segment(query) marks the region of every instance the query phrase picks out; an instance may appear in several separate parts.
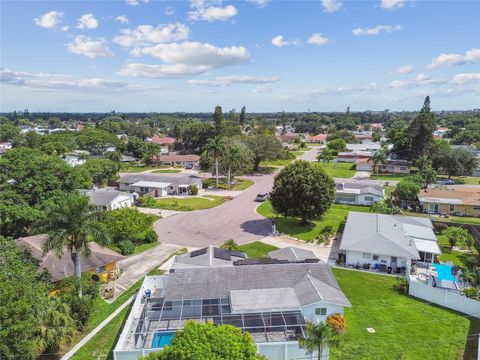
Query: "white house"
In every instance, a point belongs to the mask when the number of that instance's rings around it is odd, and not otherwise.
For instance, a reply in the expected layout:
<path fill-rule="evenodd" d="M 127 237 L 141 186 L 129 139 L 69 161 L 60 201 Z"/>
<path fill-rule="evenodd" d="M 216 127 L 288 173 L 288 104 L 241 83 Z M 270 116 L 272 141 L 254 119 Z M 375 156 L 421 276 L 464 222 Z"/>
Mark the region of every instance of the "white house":
<path fill-rule="evenodd" d="M 372 268 L 387 272 L 408 272 L 413 262 L 419 262 L 432 263 L 435 255 L 440 255 L 441 251 L 438 245 L 431 221 L 427 218 L 355 212 L 349 212 L 339 249 L 345 257 L 345 264 L 348 266 Z"/>
<path fill-rule="evenodd" d="M 89 197 L 91 206 L 92 204 L 99 209 L 107 211 L 116 209 L 123 208 L 131 207 L 134 203 L 135 199 L 135 195 L 133 194 L 118 191 L 114 189 L 108 189 L 103 189 L 79 190 L 80 193 Z"/>
<path fill-rule="evenodd" d="M 119 186 L 119 190 L 124 191 L 136 192 L 142 195 L 146 195 L 156 197 L 161 197 L 169 195 L 187 195 L 192 186 L 195 185 L 200 189 L 202 185 L 202 181 L 200 177 L 193 175 L 177 174 L 173 175 L 155 174 L 148 173 L 146 174 L 125 174 L 118 180 Z"/>
<path fill-rule="evenodd" d="M 319 323 L 326 320 L 329 315 L 342 314 L 351 304 L 340 288 L 330 268 L 325 262 L 314 259 L 292 262 L 287 260 L 267 259 L 269 262 L 251 259 L 244 259 L 245 255 L 227 250 L 209 247 L 186 254 L 177 263 L 189 266 L 184 268 L 176 267 L 174 271 L 161 276 L 146 276 L 113 352 L 115 360 L 136 360 L 141 356 L 158 350 L 169 344 L 177 331 L 182 328 L 188 319 L 201 322 L 210 321 L 215 325 L 229 324 L 251 334 L 259 352 L 271 360 L 301 360 L 316 359 L 318 354 L 307 355 L 305 351 L 299 347 L 298 340 L 304 333 L 307 321 Z M 328 351 L 324 352 L 323 360 L 328 358 Z"/>
<path fill-rule="evenodd" d="M 353 183 L 343 182 L 336 182 L 335 199 L 336 203 L 356 205 L 365 205 L 367 206 L 380 201 L 385 198 L 385 193 L 383 186 L 367 183 L 361 183 L 357 182 Z"/>
<path fill-rule="evenodd" d="M 84 164 L 85 163 L 87 158 L 90 154 L 88 151 L 80 150 L 75 150 L 70 153 L 66 154 L 65 159 L 68 165 L 69 165 L 73 167 Z"/>

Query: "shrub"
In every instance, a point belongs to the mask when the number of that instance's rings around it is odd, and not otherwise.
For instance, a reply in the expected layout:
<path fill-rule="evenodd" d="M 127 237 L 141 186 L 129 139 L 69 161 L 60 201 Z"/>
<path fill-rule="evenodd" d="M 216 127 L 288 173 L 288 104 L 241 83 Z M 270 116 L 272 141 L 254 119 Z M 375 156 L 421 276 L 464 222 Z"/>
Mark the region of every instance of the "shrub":
<path fill-rule="evenodd" d="M 235 250 L 239 251 L 240 250 L 239 246 L 233 239 L 229 239 L 221 245 L 221 248 L 229 250 Z"/>
<path fill-rule="evenodd" d="M 139 198 L 140 205 L 143 207 L 154 207 L 155 203 L 155 199 L 149 196 L 143 196 Z"/>
<path fill-rule="evenodd" d="M 478 289 L 474 287 L 469 287 L 462 290 L 462 294 L 466 296 L 467 298 L 476 299 L 480 299 L 480 297 Z"/>
<path fill-rule="evenodd" d="M 132 241 L 128 240 L 124 240 L 120 242 L 119 241 L 118 246 L 122 255 L 129 255 L 133 254 L 135 250 L 135 246 Z"/>
<path fill-rule="evenodd" d="M 401 294 L 407 295 L 409 291 L 409 285 L 407 279 L 403 277 L 397 277 L 396 280 L 396 284 L 393 285 L 394 290 Z"/>
<path fill-rule="evenodd" d="M 444 223 L 439 223 L 435 222 L 433 223 L 434 229 L 436 234 L 440 234 L 441 233 L 448 228 L 448 225 Z"/>
<path fill-rule="evenodd" d="M 197 186 L 194 183 L 190 188 L 189 193 L 190 191 L 190 195 L 197 195 L 199 190 Z"/>
<path fill-rule="evenodd" d="M 390 208 L 385 202 L 379 202 L 372 204 L 369 209 L 369 211 L 374 213 L 385 214 L 396 215 L 401 214 L 401 209 L 397 207 Z"/>
<path fill-rule="evenodd" d="M 317 242 L 320 243 L 326 242 L 328 246 L 328 244 L 330 239 L 334 234 L 335 233 L 332 226 L 331 225 L 327 225 L 321 229 L 317 238 Z"/>
<path fill-rule="evenodd" d="M 333 328 L 333 329 L 337 334 L 341 334 L 345 331 L 346 327 L 346 321 L 343 315 L 339 314 L 334 314 L 327 317 L 326 323 Z"/>
<path fill-rule="evenodd" d="M 143 242 L 148 243 L 152 243 L 158 240 L 158 236 L 156 232 L 152 229 L 148 229 L 145 233 L 143 238 Z"/>

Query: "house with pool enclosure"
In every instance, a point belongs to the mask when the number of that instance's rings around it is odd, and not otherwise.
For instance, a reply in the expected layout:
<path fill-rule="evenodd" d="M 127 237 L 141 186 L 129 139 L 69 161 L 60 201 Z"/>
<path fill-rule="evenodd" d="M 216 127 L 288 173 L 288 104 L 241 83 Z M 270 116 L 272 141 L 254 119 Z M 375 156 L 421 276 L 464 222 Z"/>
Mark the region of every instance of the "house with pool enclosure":
<path fill-rule="evenodd" d="M 141 356 L 161 349 L 171 343 L 177 331 L 181 329 L 187 321 L 211 322 L 215 325 L 228 324 L 235 326 L 251 334 L 259 352 L 271 360 L 302 359 L 316 359 L 316 354 L 308 355 L 298 346 L 298 339 L 303 336 L 306 323 L 325 321 L 328 316 L 334 314 L 343 314 L 344 308 L 352 306 L 339 286 L 328 264 L 318 259 L 310 258 L 289 260 L 272 257 L 259 260 L 249 259 L 243 254 L 222 249 L 214 251 L 210 247 L 194 251 L 181 259 L 182 263 L 193 265 L 196 257 L 211 256 L 221 261 L 219 265 L 205 266 L 204 260 L 200 266 L 176 266 L 170 273 L 159 276 L 147 276 L 142 285 L 114 350 L 114 360 L 137 359 Z M 328 350 L 323 358 L 328 359 Z"/>

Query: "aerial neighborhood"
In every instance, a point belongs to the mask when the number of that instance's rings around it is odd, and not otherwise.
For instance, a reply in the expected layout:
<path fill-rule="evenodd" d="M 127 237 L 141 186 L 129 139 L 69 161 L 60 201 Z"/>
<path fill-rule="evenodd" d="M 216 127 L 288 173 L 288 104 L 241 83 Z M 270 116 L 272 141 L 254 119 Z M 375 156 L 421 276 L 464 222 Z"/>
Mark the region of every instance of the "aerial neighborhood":
<path fill-rule="evenodd" d="M 480 360 L 480 51 L 479 44 L 480 1 L 442 2 L 393 0 L 245 1 L 214 0 L 164 1 L 132 0 L 57 2 L 37 1 L 1 1 L 0 114 L 0 360 Z"/>

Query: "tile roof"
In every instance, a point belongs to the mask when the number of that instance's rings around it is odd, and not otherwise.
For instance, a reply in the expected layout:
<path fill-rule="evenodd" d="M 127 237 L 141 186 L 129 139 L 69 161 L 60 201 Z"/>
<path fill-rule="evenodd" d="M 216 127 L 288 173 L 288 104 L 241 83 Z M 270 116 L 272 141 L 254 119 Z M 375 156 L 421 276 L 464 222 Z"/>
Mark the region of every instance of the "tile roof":
<path fill-rule="evenodd" d="M 151 142 L 160 145 L 170 145 L 174 143 L 175 143 L 176 139 L 171 137 L 161 137 L 157 135 L 156 135 L 151 138 Z"/>

